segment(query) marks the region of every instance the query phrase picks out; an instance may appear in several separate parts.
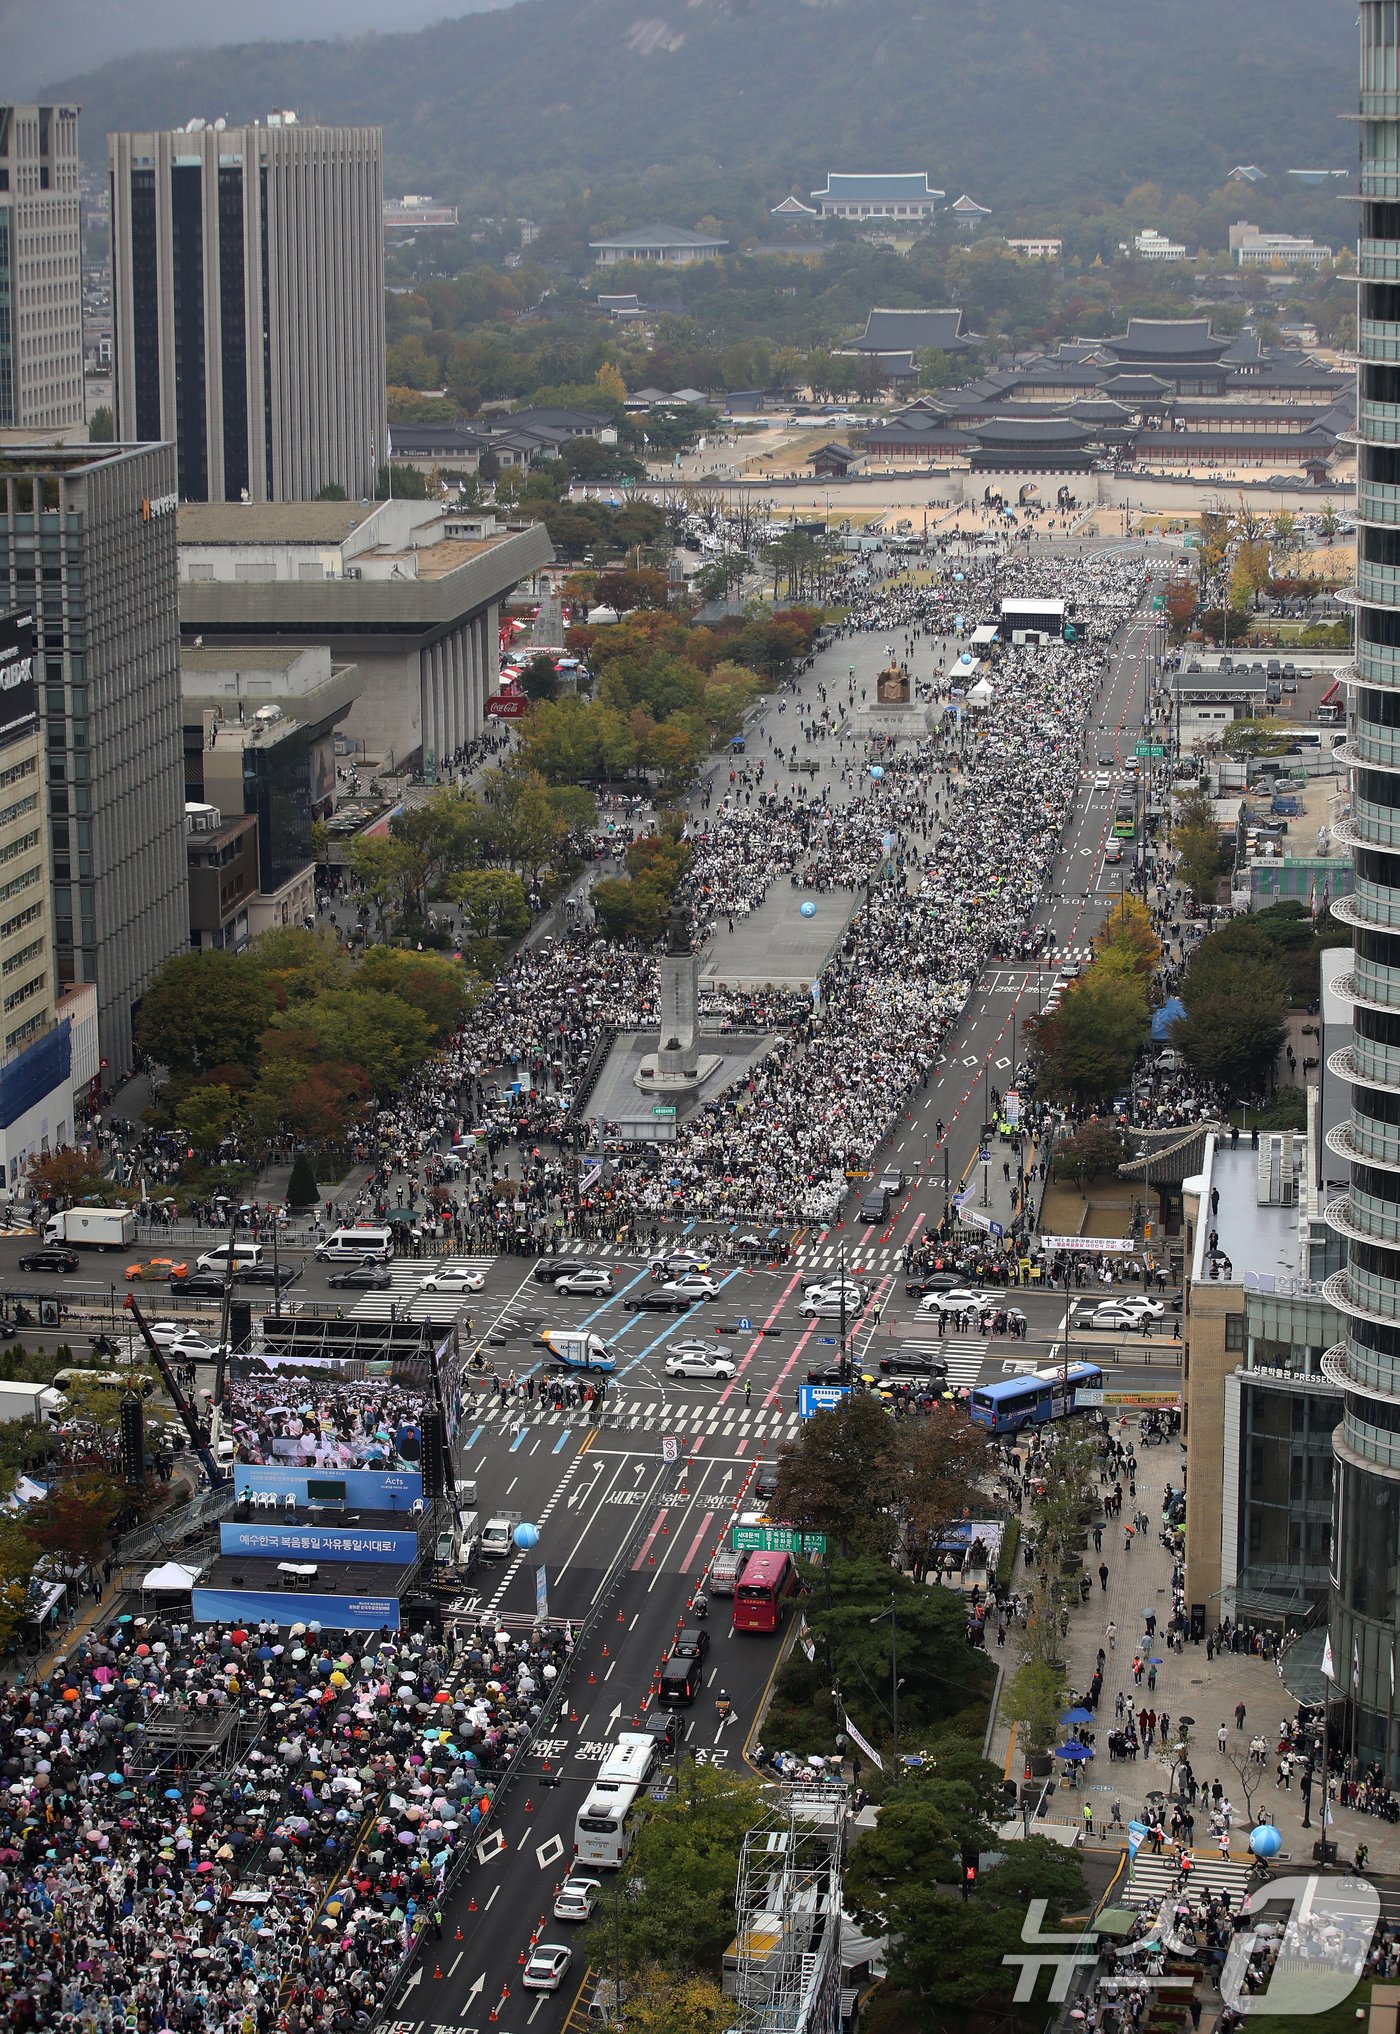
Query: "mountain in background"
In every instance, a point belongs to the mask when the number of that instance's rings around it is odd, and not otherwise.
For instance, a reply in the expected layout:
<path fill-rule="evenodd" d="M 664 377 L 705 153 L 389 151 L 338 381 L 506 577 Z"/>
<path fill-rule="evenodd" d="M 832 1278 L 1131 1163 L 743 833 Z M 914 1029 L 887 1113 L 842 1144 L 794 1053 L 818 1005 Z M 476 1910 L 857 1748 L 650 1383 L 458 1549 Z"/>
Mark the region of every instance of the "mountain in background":
<path fill-rule="evenodd" d="M 924 0 L 518 0 L 518 4 L 405 32 L 329 42 L 272 42 L 120 60 L 51 86 L 53 96 L 81 102 L 85 154 L 102 161 L 106 130 L 177 125 L 196 115 L 240 121 L 285 105 L 306 119 L 383 125 L 388 188 L 426 191 L 482 209 L 584 207 L 609 225 L 741 213 L 819 185 L 827 170 L 927 169 L 952 199 L 964 190 L 1002 215 L 1066 203 L 1114 202 L 1144 183 L 1191 194 L 1217 188 L 1235 163 L 1262 163 L 1277 194 L 1287 168 L 1353 167 L 1355 138 L 1338 117 L 1356 102 L 1355 14 L 1344 0 Z M 1350 208 L 1337 207 L 1336 240 L 1353 237 Z"/>
<path fill-rule="evenodd" d="M 46 0 L 0 0 L 0 77 L 5 95 L 16 100 L 43 98 L 46 82 L 72 68 L 76 57 L 89 65 L 150 51 L 163 57 L 173 49 L 210 46 L 228 39 L 230 10 L 203 0 Z M 291 37 L 357 35 L 378 27 L 384 20 L 383 0 L 300 0 L 293 10 L 280 0 L 242 0 L 236 13 L 239 32 L 248 39 L 284 40 Z M 410 31 L 443 18 L 506 4 L 510 0 L 395 0 L 395 28 Z"/>

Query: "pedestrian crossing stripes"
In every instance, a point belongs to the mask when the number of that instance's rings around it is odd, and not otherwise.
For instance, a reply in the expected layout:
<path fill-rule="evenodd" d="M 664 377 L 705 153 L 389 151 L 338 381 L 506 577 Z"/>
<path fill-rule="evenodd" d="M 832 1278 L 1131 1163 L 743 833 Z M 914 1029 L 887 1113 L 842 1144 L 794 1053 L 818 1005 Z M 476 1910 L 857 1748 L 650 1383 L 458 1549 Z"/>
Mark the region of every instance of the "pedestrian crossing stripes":
<path fill-rule="evenodd" d="M 685 1404 L 616 1391 L 608 1398 L 597 1424 L 604 1430 L 628 1431 L 642 1429 L 677 1434 L 686 1440 L 697 1436 L 744 1439 L 761 1434 L 765 1441 L 794 1434 L 802 1423 L 789 1392 L 768 1407 L 758 1400 L 746 1408 L 737 1394 L 726 1402 L 713 1401 Z M 537 1398 L 533 1401 L 506 1394 L 476 1400 L 467 1410 L 471 1417 L 484 1425 L 508 1428 L 578 1428 L 582 1419 L 579 1406 L 558 1408 Z"/>
<path fill-rule="evenodd" d="M 464 1290 L 422 1291 L 423 1281 L 432 1275 L 440 1275 L 449 1264 L 488 1274 L 498 1260 L 493 1256 L 464 1256 L 436 1261 L 407 1259 L 393 1261 L 388 1268 L 390 1284 L 385 1288 L 361 1293 L 349 1313 L 354 1320 L 440 1320 L 447 1323 L 479 1304 L 479 1294 Z"/>
<path fill-rule="evenodd" d="M 1119 1900 L 1123 1906 L 1158 1908 L 1178 1890 L 1181 1876 L 1173 1854 L 1165 1848 L 1160 1855 L 1143 1845 L 1134 1861 Z M 1231 1909 L 1238 1911 L 1246 1896 L 1254 1866 L 1252 1860 L 1226 1859 L 1205 1849 L 1192 1849 L 1193 1862 L 1188 1881 L 1191 1899 L 1199 1900 L 1207 1893 L 1229 1893 Z"/>
<path fill-rule="evenodd" d="M 903 1268 L 903 1245 L 899 1243 L 862 1242 L 858 1225 L 854 1239 L 843 1244 L 834 1241 L 801 1243 L 794 1249 L 792 1261 L 804 1271 L 840 1271 L 843 1267 L 850 1276 L 885 1276 Z"/>
<path fill-rule="evenodd" d="M 930 1356 L 946 1364 L 948 1384 L 954 1389 L 969 1388 L 975 1384 L 987 1355 L 988 1343 L 985 1338 L 963 1337 L 944 1340 L 901 1340 L 898 1346 L 902 1350 Z"/>

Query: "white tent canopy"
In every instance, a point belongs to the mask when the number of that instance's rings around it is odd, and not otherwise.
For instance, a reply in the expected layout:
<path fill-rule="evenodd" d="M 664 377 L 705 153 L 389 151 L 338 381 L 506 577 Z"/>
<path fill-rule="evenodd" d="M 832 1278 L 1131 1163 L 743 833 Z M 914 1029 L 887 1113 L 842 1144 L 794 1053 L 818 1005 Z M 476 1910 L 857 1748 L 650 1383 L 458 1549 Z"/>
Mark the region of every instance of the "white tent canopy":
<path fill-rule="evenodd" d="M 969 705 L 985 706 L 991 703 L 994 696 L 993 687 L 987 678 L 983 675 L 969 689 L 967 697 Z"/>
<path fill-rule="evenodd" d="M 141 1585 L 143 1591 L 186 1591 L 192 1588 L 197 1578 L 198 1571 L 171 1559 L 147 1573 Z"/>

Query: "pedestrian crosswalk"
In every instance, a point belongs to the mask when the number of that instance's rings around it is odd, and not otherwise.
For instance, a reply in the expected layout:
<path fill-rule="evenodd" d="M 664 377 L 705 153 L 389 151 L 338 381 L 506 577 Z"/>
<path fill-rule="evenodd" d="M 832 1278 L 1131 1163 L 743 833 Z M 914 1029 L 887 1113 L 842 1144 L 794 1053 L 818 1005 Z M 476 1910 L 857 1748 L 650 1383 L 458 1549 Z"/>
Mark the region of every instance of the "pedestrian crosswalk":
<path fill-rule="evenodd" d="M 389 1287 L 361 1293 L 350 1310 L 352 1320 L 451 1321 L 479 1305 L 479 1295 L 467 1290 L 422 1291 L 423 1281 L 433 1274 L 440 1274 L 448 1264 L 488 1274 L 497 1261 L 493 1255 L 452 1257 L 436 1260 L 397 1259 L 389 1265 Z"/>
<path fill-rule="evenodd" d="M 954 1389 L 969 1388 L 975 1384 L 987 1355 L 988 1343 L 985 1338 L 959 1337 L 945 1340 L 901 1339 L 897 1346 L 901 1350 L 927 1355 L 946 1364 L 948 1384 Z"/>
<path fill-rule="evenodd" d="M 882 1232 L 879 1228 L 868 1230 L 858 1222 L 853 1227 L 849 1241 L 829 1238 L 825 1241 L 810 1240 L 798 1244 L 792 1255 L 792 1263 L 805 1273 L 830 1272 L 837 1275 L 844 1268 L 849 1276 L 885 1277 L 903 1269 L 903 1244 L 894 1242 L 884 1243 L 878 1240 Z M 861 1239 L 867 1235 L 873 1239 L 867 1243 Z"/>
<path fill-rule="evenodd" d="M 1165 1848 L 1159 1855 L 1144 1845 L 1137 1854 L 1120 1897 L 1120 1904 L 1136 1908 L 1158 1908 L 1178 1890 L 1181 1875 L 1172 1852 Z M 1223 1858 L 1206 1849 L 1191 1852 L 1193 1862 L 1189 1877 L 1189 1893 L 1193 1901 L 1203 1898 L 1206 1893 L 1229 1894 L 1231 1908 L 1237 1911 L 1246 1896 L 1254 1867 L 1252 1859 Z"/>
<path fill-rule="evenodd" d="M 684 1443 L 700 1438 L 746 1440 L 760 1437 L 765 1444 L 791 1437 L 802 1423 L 794 1401 L 796 1387 L 768 1404 L 757 1398 L 747 1407 L 737 1393 L 729 1399 L 683 1403 L 627 1391 L 625 1384 L 608 1394 L 598 1424 L 605 1430 L 642 1430 L 676 1434 Z M 509 1429 L 537 1427 L 578 1429 L 582 1413 L 577 1405 L 557 1409 L 545 1400 L 493 1394 L 476 1397 L 463 1408 L 462 1422 Z"/>

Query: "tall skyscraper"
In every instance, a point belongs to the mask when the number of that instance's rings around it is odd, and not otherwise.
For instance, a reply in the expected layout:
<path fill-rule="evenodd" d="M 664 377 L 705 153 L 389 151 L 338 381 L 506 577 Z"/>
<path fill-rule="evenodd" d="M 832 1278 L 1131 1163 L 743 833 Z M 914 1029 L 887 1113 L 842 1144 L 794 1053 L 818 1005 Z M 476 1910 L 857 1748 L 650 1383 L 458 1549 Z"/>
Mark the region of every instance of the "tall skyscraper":
<path fill-rule="evenodd" d="M 189 132 L 109 135 L 117 436 L 133 441 L 172 439 L 178 452 L 178 493 L 183 500 L 305 500 L 336 483 L 354 500 L 371 494 L 377 466 L 387 455 L 381 143 L 379 129 L 304 126 L 282 113 L 266 124 L 236 129 L 195 123 Z"/>
<path fill-rule="evenodd" d="M 63 432 L 84 424 L 80 193 L 76 107 L 0 104 L 0 430 Z"/>
<path fill-rule="evenodd" d="M 97 985 L 99 1047 L 110 1080 L 132 1066 L 132 1008 L 162 961 L 188 944 L 174 452 L 170 445 L 10 448 L 0 475 L 0 608 L 33 615 L 33 667 L 43 728 L 44 769 L 37 785 L 47 804 L 52 895 L 54 963 L 60 990 L 85 981 Z M 28 779 L 15 780 L 14 799 L 29 796 Z"/>
<path fill-rule="evenodd" d="M 1396 1655 L 1400 1625 L 1400 10 L 1392 0 L 1360 0 L 1360 217 L 1358 330 L 1356 670 L 1345 759 L 1351 767 L 1352 816 L 1338 834 L 1353 849 L 1355 891 L 1331 907 L 1352 930 L 1356 967 L 1343 982 L 1353 1004 L 1353 1043 L 1329 1058 L 1329 1068 L 1351 1083 L 1352 1117 L 1327 1136 L 1331 1149 L 1350 1162 L 1350 1193 L 1328 1205 L 1327 1218 L 1348 1242 L 1348 1264 L 1324 1288 L 1346 1319 L 1346 1338 L 1324 1356 L 1324 1371 L 1343 1391 L 1344 1416 L 1332 1439 L 1335 1458 L 1329 1621 L 1334 1695 L 1350 1704 L 1348 1727 L 1363 1765 L 1380 1757 L 1394 1778 L 1400 1763 L 1396 1735 Z"/>

